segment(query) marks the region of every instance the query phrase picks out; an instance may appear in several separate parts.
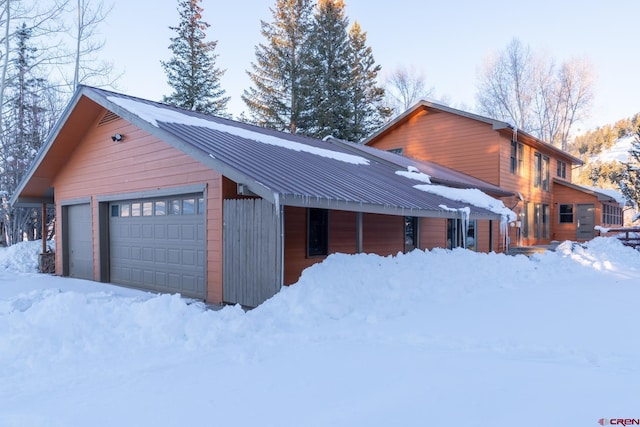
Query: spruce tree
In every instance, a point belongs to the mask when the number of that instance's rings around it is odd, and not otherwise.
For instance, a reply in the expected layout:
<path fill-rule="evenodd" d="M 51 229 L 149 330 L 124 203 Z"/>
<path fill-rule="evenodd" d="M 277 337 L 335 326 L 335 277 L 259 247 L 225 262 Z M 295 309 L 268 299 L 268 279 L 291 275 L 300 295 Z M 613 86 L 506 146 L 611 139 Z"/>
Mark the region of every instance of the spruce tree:
<path fill-rule="evenodd" d="M 304 92 L 305 108 L 300 132 L 307 135 L 320 138 L 330 135 L 347 140 L 350 136 L 347 130 L 351 119 L 351 111 L 349 100 L 352 83 L 351 67 L 349 63 L 351 53 L 348 34 L 348 20 L 344 12 L 345 5 L 343 0 L 319 0 L 313 23 L 309 44 L 312 50 L 309 65 L 309 69 L 305 76 Z"/>
<path fill-rule="evenodd" d="M 622 192 L 625 196 L 635 207 L 637 213 L 640 209 L 640 126 L 638 126 L 636 132 L 636 137 L 629 152 L 629 160 L 625 165 L 625 170 L 622 178 L 620 182 L 620 187 Z M 637 219 L 640 215 L 638 213 L 634 219 Z"/>
<path fill-rule="evenodd" d="M 302 108 L 300 97 L 302 78 L 307 71 L 308 39 L 310 30 L 313 7 L 310 0 L 276 0 L 275 8 L 270 8 L 273 18 L 272 22 L 261 21 L 262 33 L 266 40 L 255 48 L 256 61 L 251 64 L 252 71 L 248 72 L 253 86 L 242 94 L 242 98 L 248 108 L 251 117 L 250 121 L 258 125 L 296 134 Z"/>
<path fill-rule="evenodd" d="M 163 102 L 183 108 L 206 113 L 220 115 L 226 115 L 226 107 L 229 97 L 224 96 L 225 90 L 221 88 L 220 79 L 225 72 L 216 66 L 216 60 L 218 56 L 215 52 L 217 41 L 206 41 L 206 30 L 211 26 L 201 19 L 203 9 L 199 6 L 200 0 L 180 0 L 178 5 L 180 18 L 179 26 L 169 28 L 177 32 L 177 36 L 172 38 L 169 47 L 173 54 L 170 60 L 161 62 L 167 76 L 168 82 L 174 91 L 171 95 L 163 97 Z"/>
<path fill-rule="evenodd" d="M 380 127 L 386 118 L 392 114 L 391 110 L 383 105 L 385 94 L 384 89 L 377 85 L 377 78 L 382 66 L 375 63 L 371 47 L 366 45 L 366 32 L 362 32 L 360 25 L 355 21 L 349 32 L 351 75 L 350 100 L 349 105 L 351 109 L 349 127 L 345 134 L 345 139 L 355 142 L 361 141 Z"/>

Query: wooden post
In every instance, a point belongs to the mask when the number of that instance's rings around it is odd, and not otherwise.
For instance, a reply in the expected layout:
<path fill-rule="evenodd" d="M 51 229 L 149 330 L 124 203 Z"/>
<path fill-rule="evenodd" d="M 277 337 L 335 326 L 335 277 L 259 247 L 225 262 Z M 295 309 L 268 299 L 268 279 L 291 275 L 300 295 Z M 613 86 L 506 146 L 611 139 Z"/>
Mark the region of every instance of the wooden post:
<path fill-rule="evenodd" d="M 46 207 L 47 207 L 46 203 L 42 203 L 41 227 L 42 239 L 42 254 L 47 253 L 47 244 L 46 240 L 47 236 L 47 228 L 46 211 Z"/>
<path fill-rule="evenodd" d="M 356 215 L 356 253 L 362 253 L 363 249 L 363 213 L 361 212 L 357 212 Z"/>

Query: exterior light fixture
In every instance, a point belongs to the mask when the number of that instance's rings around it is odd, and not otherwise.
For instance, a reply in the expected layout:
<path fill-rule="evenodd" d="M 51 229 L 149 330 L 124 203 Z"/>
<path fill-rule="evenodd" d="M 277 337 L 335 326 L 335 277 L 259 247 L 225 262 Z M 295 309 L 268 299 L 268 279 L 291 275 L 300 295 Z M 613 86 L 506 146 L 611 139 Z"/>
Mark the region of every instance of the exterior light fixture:
<path fill-rule="evenodd" d="M 117 142 L 118 142 L 122 141 L 123 137 L 123 135 L 119 133 L 117 133 L 111 137 L 112 141 Z"/>

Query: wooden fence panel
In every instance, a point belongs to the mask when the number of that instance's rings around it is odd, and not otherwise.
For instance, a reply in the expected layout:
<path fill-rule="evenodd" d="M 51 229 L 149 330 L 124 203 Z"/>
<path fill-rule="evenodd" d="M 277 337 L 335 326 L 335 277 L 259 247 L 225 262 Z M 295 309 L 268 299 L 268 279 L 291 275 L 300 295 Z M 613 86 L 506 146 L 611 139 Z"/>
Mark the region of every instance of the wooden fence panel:
<path fill-rule="evenodd" d="M 280 290 L 282 282 L 281 217 L 273 204 L 263 199 L 229 199 L 224 201 L 223 256 L 223 298 L 226 303 L 239 304 L 248 307 L 255 307 L 274 295 Z"/>

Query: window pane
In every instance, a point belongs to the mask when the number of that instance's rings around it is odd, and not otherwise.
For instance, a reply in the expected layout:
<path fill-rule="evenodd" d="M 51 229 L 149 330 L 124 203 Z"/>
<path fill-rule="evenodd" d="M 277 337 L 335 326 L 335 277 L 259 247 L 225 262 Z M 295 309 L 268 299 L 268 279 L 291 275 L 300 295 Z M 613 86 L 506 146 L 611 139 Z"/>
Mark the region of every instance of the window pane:
<path fill-rule="evenodd" d="M 141 215 L 141 203 L 137 202 L 131 204 L 131 215 L 135 217 Z"/>
<path fill-rule="evenodd" d="M 114 217 L 118 217 L 119 215 L 119 205 L 112 205 L 111 208 L 111 216 Z"/>
<path fill-rule="evenodd" d="M 534 187 L 539 187 L 541 186 L 542 168 L 542 161 L 541 156 L 539 153 L 535 153 L 534 156 Z"/>
<path fill-rule="evenodd" d="M 195 214 L 195 199 L 186 199 L 184 200 L 183 201 L 183 214 L 186 215 L 191 215 Z"/>
<path fill-rule="evenodd" d="M 181 212 L 181 201 L 179 200 L 172 200 L 170 203 L 170 214 L 177 215 L 179 215 Z"/>
<path fill-rule="evenodd" d="M 548 239 L 550 236 L 550 207 L 548 204 L 544 204 L 543 207 L 543 214 L 542 212 L 543 218 L 543 238 Z"/>
<path fill-rule="evenodd" d="M 562 223 L 573 223 L 573 205 L 571 204 L 562 204 L 560 205 L 559 206 L 559 222 Z"/>
<path fill-rule="evenodd" d="M 153 202 L 143 202 L 142 207 L 143 212 L 143 216 L 152 216 L 153 214 Z"/>
<path fill-rule="evenodd" d="M 200 214 L 204 214 L 205 210 L 204 203 L 204 198 L 198 198 L 198 209 L 197 213 Z"/>
<path fill-rule="evenodd" d="M 156 201 L 155 204 L 155 215 L 158 216 L 162 216 L 166 215 L 166 202 L 164 201 Z"/>
<path fill-rule="evenodd" d="M 121 216 L 124 217 L 129 217 L 130 215 L 130 205 L 128 204 L 122 204 L 121 207 Z"/>
<path fill-rule="evenodd" d="M 328 255 L 328 211 L 324 209 L 309 209 L 308 214 L 309 215 L 308 222 L 308 255 L 311 256 Z"/>

